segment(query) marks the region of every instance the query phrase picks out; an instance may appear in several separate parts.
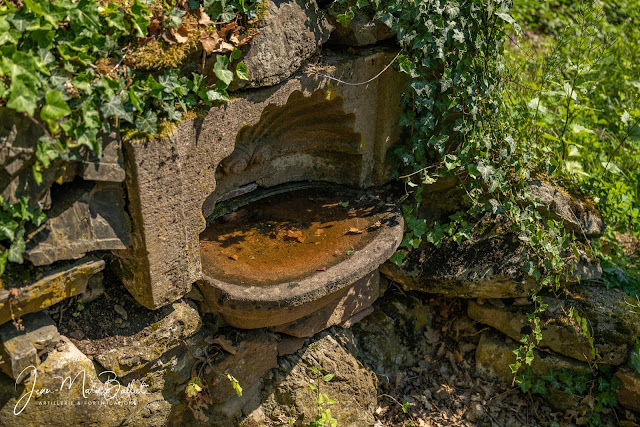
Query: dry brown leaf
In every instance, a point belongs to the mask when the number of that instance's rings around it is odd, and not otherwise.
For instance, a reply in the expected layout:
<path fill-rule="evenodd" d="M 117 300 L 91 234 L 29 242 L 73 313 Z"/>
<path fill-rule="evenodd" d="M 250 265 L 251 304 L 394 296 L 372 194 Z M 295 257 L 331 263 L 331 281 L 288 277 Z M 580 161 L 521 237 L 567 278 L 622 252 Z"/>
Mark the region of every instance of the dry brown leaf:
<path fill-rule="evenodd" d="M 225 351 L 233 355 L 236 355 L 237 351 L 235 346 L 232 345 L 231 341 L 227 339 L 224 335 L 221 335 L 212 340 L 210 344 L 214 344 L 218 345 Z"/>
<path fill-rule="evenodd" d="M 213 52 L 220 47 L 221 40 L 215 32 L 210 35 L 203 31 L 201 34 L 199 39 L 204 50 L 208 54 Z"/>
<path fill-rule="evenodd" d="M 230 52 L 234 50 L 234 46 L 228 42 L 222 41 L 219 48 L 215 50 L 215 52 L 224 53 Z"/>
<path fill-rule="evenodd" d="M 220 28 L 220 33 L 221 37 L 226 38 L 227 33 L 232 33 L 236 31 L 238 26 L 236 22 L 231 22 L 223 26 L 221 30 Z"/>
<path fill-rule="evenodd" d="M 302 243 L 305 241 L 305 237 L 303 236 L 302 232 L 303 231 L 290 229 L 291 230 L 287 230 L 285 237 L 286 238 L 284 239 L 298 241 L 296 242 Z"/>
<path fill-rule="evenodd" d="M 148 34 L 154 34 L 159 33 L 162 29 L 162 24 L 161 20 L 155 17 L 151 19 L 149 24 L 147 28 L 148 30 Z"/>
<path fill-rule="evenodd" d="M 455 349 L 454 354 L 453 352 L 455 358 L 458 363 L 462 363 L 464 359 L 462 355 L 456 350 Z"/>
<path fill-rule="evenodd" d="M 214 24 L 214 23 L 210 18 L 210 16 L 206 13 L 202 7 L 196 11 L 196 15 L 198 16 L 198 24 L 203 25 L 207 25 Z"/>

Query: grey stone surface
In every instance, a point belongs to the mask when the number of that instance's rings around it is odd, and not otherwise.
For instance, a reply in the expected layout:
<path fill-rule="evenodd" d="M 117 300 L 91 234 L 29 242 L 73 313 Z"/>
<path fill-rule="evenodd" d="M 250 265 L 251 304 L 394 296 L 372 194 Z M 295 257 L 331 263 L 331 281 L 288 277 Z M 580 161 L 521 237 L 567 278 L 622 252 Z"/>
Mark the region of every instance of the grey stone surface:
<path fill-rule="evenodd" d="M 52 184 L 72 181 L 75 176 L 80 175 L 86 180 L 100 181 L 123 182 L 125 175 L 118 133 L 104 137 L 103 150 L 103 157 L 99 159 L 88 159 L 81 162 L 73 161 L 68 163 L 58 158 L 41 171 L 42 182 L 36 182 L 33 174 L 32 167 L 36 161 L 35 152 L 37 140 L 43 135 L 42 130 L 33 122 L 26 117 L 5 108 L 0 108 L 0 194 L 4 200 L 14 204 L 23 196 L 28 199 L 32 207 L 47 209 L 51 208 L 51 198 L 50 191 Z M 87 157 L 95 157 L 94 153 L 88 153 Z"/>
<path fill-rule="evenodd" d="M 360 279 L 340 293 L 343 294 L 317 311 L 295 321 L 282 325 L 271 328 L 272 331 L 278 332 L 297 337 L 310 337 L 323 330 L 335 325 L 341 324 L 348 321 L 356 314 L 370 307 L 377 300 L 379 293 L 379 272 L 377 270 Z"/>
<path fill-rule="evenodd" d="M 280 83 L 290 76 L 307 60 L 311 57 L 322 44 L 328 40 L 332 28 L 324 11 L 319 10 L 315 0 L 269 0 L 266 16 L 257 26 L 258 35 L 251 42 L 243 58 L 248 68 L 248 80 L 236 82 L 241 87 L 253 87 L 270 86 Z"/>
<path fill-rule="evenodd" d="M 204 119 L 194 119 L 183 122 L 172 136 L 159 140 L 125 142 L 123 147 L 127 177 L 128 206 L 133 225 L 132 245 L 129 250 L 119 252 L 118 271 L 125 285 L 140 303 L 152 309 L 163 306 L 181 297 L 189 291 L 192 283 L 201 278 L 199 235 L 205 228 L 205 217 L 211 213 L 217 200 L 224 196 L 223 191 L 216 191 L 218 176 L 227 181 L 221 187 L 230 192 L 255 180 L 255 176 L 262 177 L 258 185 L 271 186 L 292 181 L 323 180 L 359 187 L 385 183 L 388 171 L 385 161 L 386 151 L 399 139 L 400 94 L 405 82 L 395 71 L 389 70 L 368 85 L 354 87 L 331 84 L 328 79 L 309 76 L 298 76 L 274 87 L 245 92 L 223 106 L 212 108 Z M 277 156 L 252 156 L 252 164 L 237 174 L 227 175 L 219 164 L 232 154 L 239 135 L 245 135 L 246 129 L 257 125 L 255 130 L 266 136 L 271 135 L 261 118 L 272 114 L 275 109 L 286 115 L 285 120 L 269 119 L 276 129 L 297 126 L 305 137 L 291 142 L 295 147 L 277 152 Z M 396 55 L 394 50 L 375 49 L 348 56 L 325 56 L 326 64 L 336 77 L 357 81 L 366 80 L 379 72 Z M 326 145 L 315 145 L 309 142 L 321 141 L 316 133 L 307 131 L 310 122 L 331 120 L 322 114 L 336 111 L 351 117 L 350 132 L 343 127 L 330 127 Z M 298 115 L 299 123 L 291 122 L 298 108 L 307 109 L 308 116 Z M 344 137 L 354 133 L 361 135 L 356 145 Z M 296 136 L 292 127 L 286 135 Z M 351 154 L 345 155 L 345 145 Z"/>
<path fill-rule="evenodd" d="M 200 316 L 193 304 L 185 301 L 179 301 L 163 309 L 162 319 L 132 336 L 126 338 L 122 345 L 107 349 L 93 357 L 104 367 L 116 373 L 119 378 L 134 372 L 140 373 L 169 351 L 181 345 L 183 340 L 196 333 L 200 328 L 202 324 Z"/>
<path fill-rule="evenodd" d="M 217 403 L 224 402 L 237 395 L 226 375 L 230 374 L 235 377 L 243 388 L 248 388 L 255 384 L 268 371 L 277 366 L 278 346 L 276 335 L 262 331 L 252 331 L 240 337 L 240 342 L 235 346 L 234 354 L 229 354 L 227 358 L 221 362 L 209 367 L 206 371 L 207 379 L 210 386 L 210 391 L 212 402 Z"/>
<path fill-rule="evenodd" d="M 91 181 L 122 182 L 125 180 L 125 175 L 123 155 L 119 132 L 115 132 L 111 134 L 103 137 L 103 149 L 101 159 L 96 159 L 83 161 L 81 167 L 81 175 L 83 179 Z"/>
<path fill-rule="evenodd" d="M 77 259 L 92 251 L 122 249 L 127 248 L 130 242 L 130 223 L 124 207 L 124 196 L 120 184 L 105 183 L 74 185 L 54 198 L 54 207 L 48 213 L 49 219 L 34 234 L 28 241 L 25 255 L 30 262 L 36 266 L 45 265 L 61 260 Z"/>
<path fill-rule="evenodd" d="M 570 309 L 574 309 L 581 318 L 587 321 L 589 329 L 594 341 L 595 350 L 601 356 L 596 362 L 617 365 L 624 363 L 631 348 L 640 334 L 640 315 L 629 308 L 633 301 L 621 291 L 614 289 L 608 290 L 599 284 L 594 285 L 583 285 L 567 291 L 568 297 L 561 299 L 542 297 L 543 304 L 548 304 L 547 309 L 540 314 L 542 333 L 542 339 L 539 346 L 583 362 L 594 362 L 591 346 L 582 333 L 575 319 L 570 316 Z M 469 316 L 476 321 L 492 326 L 517 341 L 531 328 L 526 316 L 533 309 L 528 306 L 506 306 L 487 303 L 481 305 L 470 300 L 468 310 Z"/>
<path fill-rule="evenodd" d="M 355 14 L 348 26 L 344 26 L 336 21 L 336 13 L 331 11 L 329 13 L 331 23 L 335 26 L 328 43 L 330 44 L 361 47 L 362 46 L 372 45 L 395 36 L 395 32 L 382 23 L 374 20 L 373 13 L 368 13 L 360 9 L 356 9 Z"/>
<path fill-rule="evenodd" d="M 566 228 L 575 232 L 577 238 L 596 238 L 603 235 L 606 227 L 602 217 L 593 203 L 580 199 L 575 196 L 571 195 L 564 190 L 560 188 L 538 180 L 530 180 L 529 185 L 532 200 L 538 198 L 543 205 L 538 208 L 542 214 L 553 219 L 561 220 L 565 225 Z"/>
<path fill-rule="evenodd" d="M 23 196 L 27 197 L 33 207 L 49 208 L 50 204 L 48 190 L 51 184 L 59 175 L 55 167 L 43 172 L 43 182 L 39 184 L 35 181 L 31 168 L 35 161 L 36 140 L 43 135 L 42 130 L 26 117 L 4 107 L 0 107 L 0 194 L 5 201 L 14 204 Z"/>
<path fill-rule="evenodd" d="M 436 353 L 433 345 L 425 338 L 424 333 L 433 326 L 434 313 L 432 308 L 415 298 L 390 289 L 385 295 L 374 304 L 374 312 L 352 327 L 352 331 L 357 340 L 361 356 L 360 360 L 366 361 L 372 369 L 383 377 L 393 379 L 399 371 L 410 366 L 415 366 L 427 357 Z"/>
<path fill-rule="evenodd" d="M 29 375 L 21 375 L 28 366 L 36 367 L 40 364 L 41 356 L 47 353 L 56 346 L 60 339 L 60 335 L 52 319 L 46 314 L 41 312 L 25 315 L 22 319 L 22 330 L 17 329 L 12 323 L 6 323 L 0 327 L 0 355 L 4 363 L 0 364 L 0 368 L 18 382 L 24 381 Z"/>
<path fill-rule="evenodd" d="M 99 297 L 103 294 L 105 290 L 103 282 L 104 277 L 102 273 L 97 273 L 89 278 L 86 288 L 85 292 L 80 295 L 79 300 L 82 303 L 87 303 L 93 301 Z"/>
<path fill-rule="evenodd" d="M 25 285 L 19 284 L 4 283 L 5 287 L 0 289 L 0 325 L 10 320 L 12 312 L 17 316 L 22 316 L 29 313 L 40 311 L 62 300 L 79 294 L 85 291 L 89 278 L 104 269 L 105 261 L 90 256 L 74 262 L 63 264 L 51 270 L 45 270 L 37 274 L 34 281 Z M 10 287 L 16 287 L 16 296 L 11 295 Z"/>
<path fill-rule="evenodd" d="M 314 419 L 317 414 L 316 396 L 309 388 L 310 383 L 317 385 L 321 392 L 340 402 L 329 407 L 332 415 L 340 426 L 357 426 L 374 425 L 374 412 L 377 405 L 377 379 L 375 374 L 358 360 L 357 343 L 351 331 L 338 328 L 332 328 L 307 341 L 306 345 L 295 354 L 278 359 L 278 368 L 272 370 L 264 379 L 265 384 L 261 399 L 262 403 L 259 409 L 254 411 L 251 417 L 259 425 L 269 425 L 282 417 L 304 425 Z M 334 374 L 333 380 L 327 382 L 323 381 L 321 375 Z M 323 374 L 315 374 L 312 369 L 317 370 Z"/>

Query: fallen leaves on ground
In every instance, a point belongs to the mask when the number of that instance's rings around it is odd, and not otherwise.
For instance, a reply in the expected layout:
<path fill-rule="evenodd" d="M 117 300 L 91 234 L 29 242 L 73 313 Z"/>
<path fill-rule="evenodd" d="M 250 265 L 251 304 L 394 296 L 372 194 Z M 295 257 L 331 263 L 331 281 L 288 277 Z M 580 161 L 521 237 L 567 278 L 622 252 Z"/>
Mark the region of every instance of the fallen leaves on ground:
<path fill-rule="evenodd" d="M 436 314 L 434 324 L 425 329 L 424 336 L 437 350 L 435 357 L 427 356 L 415 366 L 408 367 L 391 379 L 380 377 L 381 389 L 377 408 L 375 412 L 376 427 L 417 426 L 479 426 L 512 427 L 548 425 L 587 425 L 583 411 L 573 411 L 560 412 L 553 410 L 543 398 L 523 394 L 517 389 L 489 379 L 475 370 L 475 351 L 483 328 L 466 316 L 466 307 L 462 300 L 434 296 L 427 303 L 433 307 Z M 606 415 L 605 425 L 637 425 L 637 416 L 630 412 L 619 409 Z M 401 403 L 406 401 L 406 413 Z"/>

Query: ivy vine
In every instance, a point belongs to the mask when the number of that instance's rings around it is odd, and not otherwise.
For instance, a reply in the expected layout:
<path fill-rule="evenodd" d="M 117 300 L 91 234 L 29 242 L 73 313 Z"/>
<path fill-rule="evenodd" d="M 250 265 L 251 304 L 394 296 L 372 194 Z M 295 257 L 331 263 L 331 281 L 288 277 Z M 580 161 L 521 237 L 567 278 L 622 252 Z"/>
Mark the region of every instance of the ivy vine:
<path fill-rule="evenodd" d="M 89 151 L 101 158 L 102 136 L 117 128 L 130 129 L 155 136 L 162 124 L 181 120 L 185 112 L 229 100 L 227 90 L 234 78 L 247 79 L 247 67 L 239 60 L 242 55 L 240 47 L 250 41 L 249 23 L 256 20 L 260 3 L 250 0 L 159 1 L 145 0 L 102 2 L 91 0 L 26 0 L 18 2 L 7 1 L 0 4 L 0 106 L 25 115 L 44 133 L 35 143 L 35 162 L 32 170 L 37 183 L 42 183 L 42 172 L 56 160 L 70 161 L 84 159 Z M 21 202 L 13 206 L 4 205 L 0 223 L 0 273 L 4 271 L 6 262 L 23 263 L 25 225 L 32 223 L 37 226 L 44 220 L 41 214 L 34 215 L 28 206 L 32 201 Z M 201 68 L 146 69 L 144 61 L 131 61 L 149 46 L 154 46 L 161 53 L 179 50 L 205 51 Z M 212 66 L 205 70 L 207 53 L 216 59 Z M 187 42 L 193 39 L 202 43 L 195 49 Z"/>

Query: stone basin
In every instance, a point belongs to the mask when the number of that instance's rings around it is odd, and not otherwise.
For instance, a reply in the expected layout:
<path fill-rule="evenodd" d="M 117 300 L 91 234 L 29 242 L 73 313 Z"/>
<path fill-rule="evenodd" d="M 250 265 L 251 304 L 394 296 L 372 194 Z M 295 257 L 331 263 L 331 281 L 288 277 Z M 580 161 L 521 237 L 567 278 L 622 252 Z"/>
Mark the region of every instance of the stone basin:
<path fill-rule="evenodd" d="M 403 232 L 403 219 L 397 208 L 382 201 L 373 194 L 355 191 L 328 184 L 311 184 L 304 188 L 273 195 L 273 190 L 267 192 L 265 197 L 253 194 L 240 197 L 248 201 L 242 206 L 233 200 L 228 204 L 237 210 L 213 220 L 200 236 L 200 242 L 203 279 L 198 283 L 209 309 L 220 314 L 232 326 L 249 329 L 284 325 L 310 315 L 344 296 L 358 281 L 357 294 L 351 293 L 350 299 L 369 298 L 371 304 L 377 297 L 377 268 L 391 256 L 400 244 Z M 373 298 L 366 296 L 368 290 L 376 294 Z M 349 303 L 360 311 L 363 306 Z M 356 313 L 343 313 L 342 317 Z"/>

